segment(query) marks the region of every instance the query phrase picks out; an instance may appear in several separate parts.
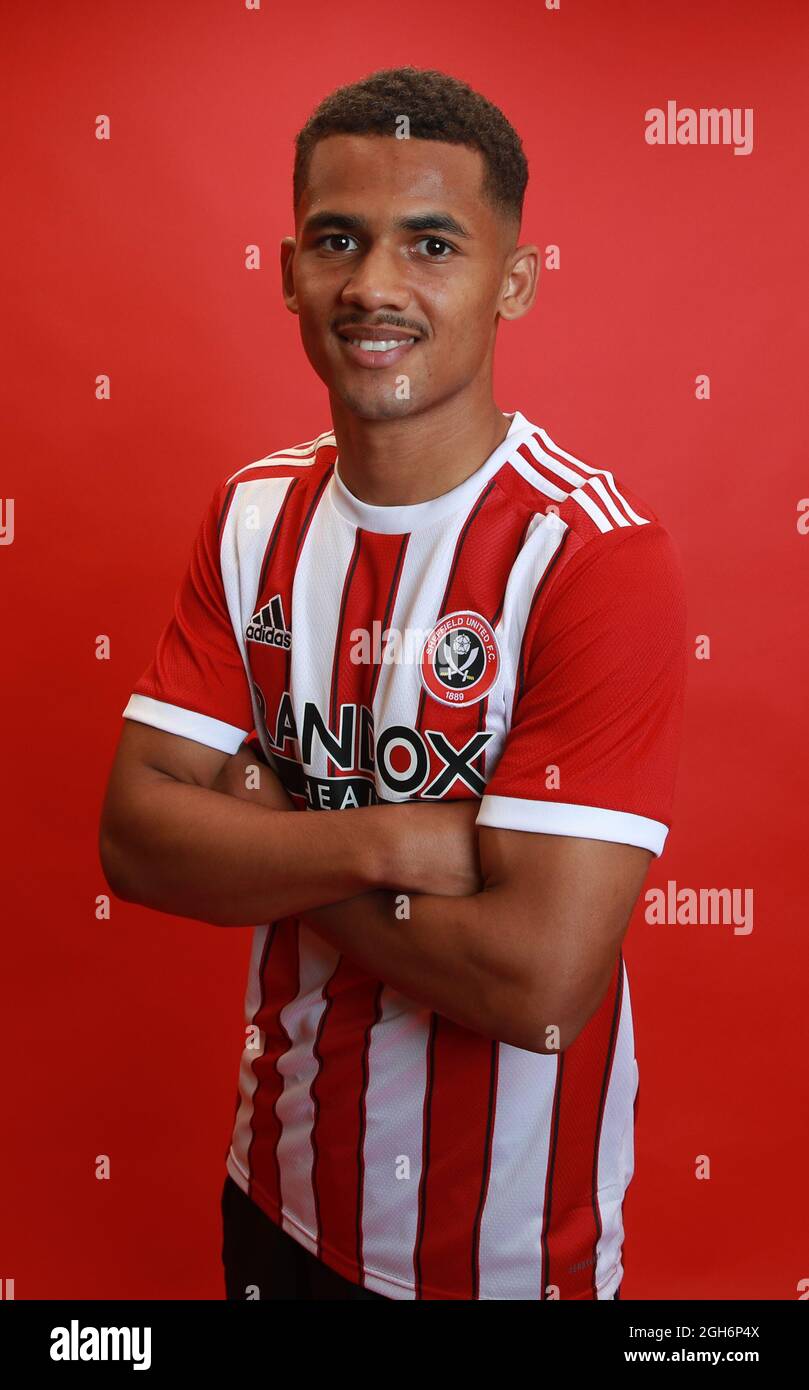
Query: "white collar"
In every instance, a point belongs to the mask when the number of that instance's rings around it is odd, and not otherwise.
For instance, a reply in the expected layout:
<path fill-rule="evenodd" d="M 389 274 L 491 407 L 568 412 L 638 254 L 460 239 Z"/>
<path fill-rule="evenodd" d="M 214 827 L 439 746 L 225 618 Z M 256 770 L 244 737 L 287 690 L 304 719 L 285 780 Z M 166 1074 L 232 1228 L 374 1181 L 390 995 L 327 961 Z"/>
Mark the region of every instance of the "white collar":
<path fill-rule="evenodd" d="M 336 510 L 354 525 L 368 531 L 386 534 L 405 534 L 443 519 L 455 511 L 470 506 L 481 490 L 519 445 L 536 433 L 538 429 L 518 410 L 503 413 L 511 422 L 507 435 L 483 463 L 464 481 L 447 492 L 427 501 L 401 506 L 372 505 L 357 498 L 348 489 L 339 474 L 339 455 L 335 461 L 334 470 L 328 490 Z"/>

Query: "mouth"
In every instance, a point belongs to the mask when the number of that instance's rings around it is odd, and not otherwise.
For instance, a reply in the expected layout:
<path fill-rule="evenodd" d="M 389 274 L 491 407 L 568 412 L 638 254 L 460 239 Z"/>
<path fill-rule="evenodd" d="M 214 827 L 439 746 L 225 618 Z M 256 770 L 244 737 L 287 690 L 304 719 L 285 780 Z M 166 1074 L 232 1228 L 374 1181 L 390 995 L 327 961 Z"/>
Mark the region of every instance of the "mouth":
<path fill-rule="evenodd" d="M 420 340 L 419 335 L 409 335 L 401 330 L 382 328 L 364 328 L 360 326 L 349 326 L 337 330 L 337 335 L 347 357 L 357 365 L 372 369 L 378 369 L 391 366 L 399 362 Z"/>

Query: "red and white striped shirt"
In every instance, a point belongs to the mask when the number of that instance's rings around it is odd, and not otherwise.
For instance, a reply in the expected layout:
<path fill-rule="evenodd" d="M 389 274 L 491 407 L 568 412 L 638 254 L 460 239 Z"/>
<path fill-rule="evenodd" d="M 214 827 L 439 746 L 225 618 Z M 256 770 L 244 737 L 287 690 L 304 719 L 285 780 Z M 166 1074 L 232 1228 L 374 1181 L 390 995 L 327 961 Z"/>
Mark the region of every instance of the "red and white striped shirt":
<path fill-rule="evenodd" d="M 608 471 L 590 467 L 515 410 L 507 438 L 465 482 L 431 501 L 405 506 L 372 506 L 351 495 L 341 478 L 333 433 L 271 455 L 228 476 L 214 491 L 169 623 L 123 714 L 232 754 L 253 732 L 300 809 L 344 809 L 377 801 L 480 797 L 479 825 L 626 842 L 661 853 L 671 822 L 686 668 L 684 589 L 677 551 L 655 514 Z M 270 1218 L 342 1276 L 394 1299 L 608 1299 L 622 1281 L 622 1201 L 634 1167 L 634 1105 L 638 1084 L 628 980 L 621 954 L 604 1001 L 573 1044 L 558 1056 L 534 1053 L 467 1030 L 371 977 L 297 919 L 255 926 L 246 998 L 246 1037 L 227 1172 Z"/>

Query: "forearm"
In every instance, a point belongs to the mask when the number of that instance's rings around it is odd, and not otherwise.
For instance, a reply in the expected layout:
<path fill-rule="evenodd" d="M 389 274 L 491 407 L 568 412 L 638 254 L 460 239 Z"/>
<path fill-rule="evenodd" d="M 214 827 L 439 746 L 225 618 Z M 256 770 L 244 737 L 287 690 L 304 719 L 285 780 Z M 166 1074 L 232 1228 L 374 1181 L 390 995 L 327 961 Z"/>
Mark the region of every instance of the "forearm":
<path fill-rule="evenodd" d="M 365 970 L 415 1000 L 473 1030 L 519 1045 L 529 1046 L 535 999 L 525 986 L 526 970 L 519 965 L 527 952 L 505 921 L 499 930 L 492 916 L 491 896 L 481 889 L 474 820 L 478 803 L 450 807 L 402 806 L 385 808 L 397 818 L 389 823 L 396 839 L 390 846 L 389 870 L 399 890 L 409 875 L 421 892 L 378 890 L 351 896 L 335 894 L 330 904 L 300 911 L 310 927 Z M 224 767 L 215 786 L 229 796 L 292 809 L 271 769 L 261 766 L 259 786 L 251 786 L 250 771 L 255 772 L 254 752 L 244 746 Z M 340 820 L 357 812 L 336 813 Z M 459 846 L 467 847 L 459 860 Z"/>
<path fill-rule="evenodd" d="M 388 883 L 401 865 L 391 828 L 390 807 L 359 808 L 337 814 L 277 810 L 155 773 L 130 801 L 125 824 L 110 829 L 104 848 L 104 864 L 110 884 L 118 896 L 160 911 L 225 926 L 257 924 L 284 917 Z"/>
<path fill-rule="evenodd" d="M 371 975 L 419 1003 L 476 1032 L 522 1048 L 539 1051 L 538 1039 L 544 1039 L 543 1002 L 534 961 L 517 932 L 509 932 L 508 916 L 501 907 L 493 908 L 493 896 L 485 890 L 463 898 L 375 891 L 304 914 L 307 925 Z"/>

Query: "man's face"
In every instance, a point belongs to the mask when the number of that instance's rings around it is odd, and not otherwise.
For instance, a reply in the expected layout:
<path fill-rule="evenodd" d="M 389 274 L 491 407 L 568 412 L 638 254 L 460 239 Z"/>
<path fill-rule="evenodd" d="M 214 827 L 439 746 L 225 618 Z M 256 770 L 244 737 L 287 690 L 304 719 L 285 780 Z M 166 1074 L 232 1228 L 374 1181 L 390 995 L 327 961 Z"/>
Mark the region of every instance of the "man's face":
<path fill-rule="evenodd" d="M 479 151 L 464 146 L 383 136 L 337 135 L 322 139 L 313 149 L 307 185 L 296 213 L 296 236 L 281 243 L 286 305 L 300 316 L 302 342 L 311 364 L 331 393 L 362 419 L 381 419 L 417 414 L 458 392 L 490 369 L 500 300 L 516 241 L 517 226 L 504 221 L 480 194 L 485 165 Z M 395 337 L 398 346 L 384 350 L 369 348 L 369 341 L 390 343 Z"/>

